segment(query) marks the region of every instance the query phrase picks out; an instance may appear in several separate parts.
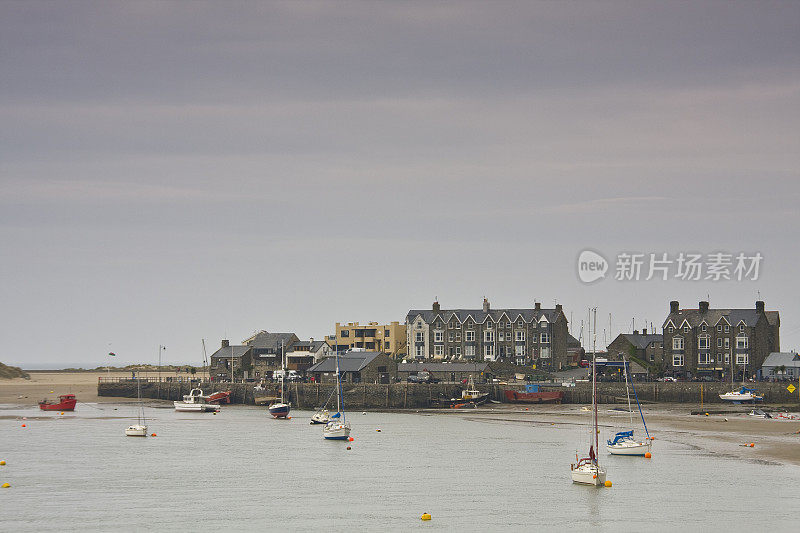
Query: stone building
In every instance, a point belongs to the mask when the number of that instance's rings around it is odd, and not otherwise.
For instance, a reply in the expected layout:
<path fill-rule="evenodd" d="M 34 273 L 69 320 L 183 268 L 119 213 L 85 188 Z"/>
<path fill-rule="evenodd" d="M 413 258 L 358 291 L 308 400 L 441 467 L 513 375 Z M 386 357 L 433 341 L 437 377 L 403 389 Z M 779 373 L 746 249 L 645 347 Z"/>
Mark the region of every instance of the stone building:
<path fill-rule="evenodd" d="M 214 381 L 224 381 L 226 382 L 237 381 L 254 377 L 252 373 L 252 348 L 248 346 L 238 345 L 231 346 L 228 339 L 221 340 L 221 347 L 211 355 L 210 362 L 210 375 Z"/>
<path fill-rule="evenodd" d="M 647 329 L 643 329 L 641 333 L 637 330 L 632 333 L 624 333 L 619 335 L 607 347 L 609 358 L 613 360 L 621 360 L 623 354 L 628 358 L 632 355 L 642 361 L 654 366 L 658 366 L 662 364 L 663 358 L 663 334 L 648 333 Z"/>
<path fill-rule="evenodd" d="M 252 377 L 258 379 L 271 378 L 274 371 L 280 369 L 282 365 L 282 358 L 299 339 L 294 333 L 271 333 L 263 330 L 243 341 L 244 345 L 252 348 Z"/>
<path fill-rule="evenodd" d="M 339 370 L 342 383 L 361 383 L 388 384 L 396 381 L 397 373 L 397 363 L 393 358 L 383 352 L 353 351 L 339 355 Z M 316 382 L 336 382 L 336 358 L 329 356 L 307 370 L 307 374 L 312 376 Z"/>
<path fill-rule="evenodd" d="M 727 379 L 733 371 L 735 381 L 755 375 L 771 352 L 780 352 L 780 320 L 778 311 L 766 311 L 764 301 L 757 301 L 752 309 L 710 309 L 708 301 L 700 301 L 697 309 L 680 309 L 678 301 L 671 301 L 670 312 L 663 325 L 664 366 L 668 374 L 685 378 L 703 375 Z"/>
<path fill-rule="evenodd" d="M 421 360 L 484 361 L 506 360 L 519 365 L 533 365 L 542 370 L 558 370 L 569 366 L 567 353 L 568 325 L 561 304 L 552 309 L 543 309 L 538 302 L 533 309 L 491 309 L 488 300 L 484 299 L 482 309 L 463 309 L 443 310 L 437 300 L 429 310 L 410 310 L 405 318 L 409 359 Z"/>
<path fill-rule="evenodd" d="M 490 375 L 488 363 L 461 363 L 439 362 L 411 362 L 407 363 L 398 363 L 398 378 L 402 381 L 407 381 L 409 376 L 424 371 L 429 372 L 432 378 L 442 382 L 459 383 L 472 377 L 475 383 L 485 383 Z"/>
<path fill-rule="evenodd" d="M 287 350 L 286 355 L 287 369 L 303 372 L 332 353 L 332 349 L 324 340 L 315 340 L 312 338 L 307 341 L 300 340 L 291 345 Z"/>

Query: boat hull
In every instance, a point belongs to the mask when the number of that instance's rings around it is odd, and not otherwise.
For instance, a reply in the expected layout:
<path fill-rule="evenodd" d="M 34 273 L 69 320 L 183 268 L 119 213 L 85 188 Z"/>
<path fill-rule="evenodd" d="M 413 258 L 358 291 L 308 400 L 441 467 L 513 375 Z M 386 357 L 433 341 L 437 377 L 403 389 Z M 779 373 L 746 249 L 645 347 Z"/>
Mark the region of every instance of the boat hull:
<path fill-rule="evenodd" d="M 178 401 L 174 401 L 174 407 L 176 411 L 181 412 L 216 412 L 220 411 L 220 406 L 216 404 L 194 403 L 189 403 Z"/>
<path fill-rule="evenodd" d="M 54 403 L 42 402 L 39 403 L 39 409 L 47 411 L 74 411 L 77 402 L 76 398 L 71 400 L 65 400 L 58 403 Z"/>
<path fill-rule="evenodd" d="M 582 466 L 573 468 L 571 473 L 573 483 L 586 485 L 599 486 L 604 486 L 606 479 L 606 472 L 603 468 L 592 465 L 584 465 Z"/>
<path fill-rule="evenodd" d="M 275 418 L 285 418 L 289 415 L 290 409 L 290 405 L 283 403 L 273 404 L 273 405 L 269 406 L 269 413 Z"/>
<path fill-rule="evenodd" d="M 141 425 L 132 425 L 125 429 L 125 435 L 133 437 L 147 437 L 147 426 Z"/>
<path fill-rule="evenodd" d="M 563 391 L 524 392 L 508 389 L 510 390 L 504 390 L 504 396 L 509 403 L 554 403 L 558 404 L 562 403 L 564 394 Z"/>
<path fill-rule="evenodd" d="M 327 424 L 323 430 L 323 437 L 328 440 L 348 440 L 350 435 L 351 428 L 345 424 Z"/>
<path fill-rule="evenodd" d="M 205 398 L 206 402 L 211 403 L 226 404 L 230 404 L 230 399 L 231 391 L 219 391 L 221 392 L 216 392 L 210 395 Z"/>
<path fill-rule="evenodd" d="M 634 442 L 625 442 L 614 445 L 607 445 L 607 450 L 613 455 L 643 456 L 651 451 L 651 441 L 643 442 Z"/>

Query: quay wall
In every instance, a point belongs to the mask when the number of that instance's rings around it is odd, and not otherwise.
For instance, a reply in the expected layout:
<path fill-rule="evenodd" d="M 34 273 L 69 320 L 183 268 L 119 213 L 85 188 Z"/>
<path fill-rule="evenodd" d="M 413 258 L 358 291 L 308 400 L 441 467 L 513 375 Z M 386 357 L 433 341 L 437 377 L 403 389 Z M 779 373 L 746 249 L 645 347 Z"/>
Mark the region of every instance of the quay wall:
<path fill-rule="evenodd" d="M 459 384 L 352 384 L 344 383 L 343 388 L 344 403 L 350 409 L 412 409 L 429 407 L 439 399 L 460 397 L 463 386 Z M 732 390 L 731 384 L 721 383 L 659 383 L 636 383 L 636 391 L 640 401 L 649 402 L 681 403 L 699 405 L 701 401 L 701 385 L 704 404 L 725 404 L 718 395 Z M 232 403 L 255 405 L 253 384 L 208 383 L 142 382 L 141 389 L 143 398 L 170 400 L 180 400 L 192 388 L 200 386 L 206 395 L 219 390 L 225 391 L 230 390 Z M 325 383 L 289 383 L 288 388 L 288 399 L 295 408 L 315 408 L 323 405 L 334 390 L 334 385 Z M 787 389 L 788 383 L 759 383 L 754 386 L 764 397 L 764 403 L 786 405 L 800 404 L 800 395 L 796 389 L 792 394 Z M 579 383 L 572 387 L 562 387 L 542 385 L 542 390 L 564 390 L 564 403 L 586 404 L 591 402 L 591 383 Z M 132 380 L 98 384 L 98 396 L 137 398 L 137 383 Z M 626 402 L 625 383 L 598 383 L 598 402 L 607 404 Z M 490 393 L 490 399 L 505 402 L 503 390 L 509 388 L 522 389 L 517 385 L 483 384 L 475 387 L 482 391 Z M 275 387 L 258 395 L 279 396 L 279 389 Z M 335 397 L 327 404 L 335 406 Z"/>

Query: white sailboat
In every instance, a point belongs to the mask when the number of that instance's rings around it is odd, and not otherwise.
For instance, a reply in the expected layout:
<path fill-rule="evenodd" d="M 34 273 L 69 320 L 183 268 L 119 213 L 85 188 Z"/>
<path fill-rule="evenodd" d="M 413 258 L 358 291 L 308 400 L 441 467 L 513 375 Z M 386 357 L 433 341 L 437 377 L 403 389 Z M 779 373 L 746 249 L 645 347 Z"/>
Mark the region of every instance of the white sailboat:
<path fill-rule="evenodd" d="M 220 406 L 216 404 L 206 403 L 206 397 L 203 393 L 202 389 L 196 388 L 195 389 L 191 389 L 189 394 L 183 396 L 183 401 L 175 401 L 173 402 L 175 410 L 181 412 L 216 412 L 220 411 Z"/>
<path fill-rule="evenodd" d="M 275 418 L 287 419 L 290 411 L 290 404 L 286 402 L 284 393 L 285 389 L 284 385 L 285 385 L 286 370 L 285 366 L 285 351 L 283 346 L 283 342 L 281 342 L 281 374 L 279 379 L 281 391 L 281 397 L 280 402 L 273 403 L 268 408 L 270 414 Z"/>
<path fill-rule="evenodd" d="M 137 424 L 132 424 L 125 429 L 125 435 L 135 437 L 146 437 L 148 429 L 144 415 L 143 406 L 141 399 L 141 389 L 139 376 L 137 372 L 136 376 L 137 386 L 138 410 L 138 417 Z"/>
<path fill-rule="evenodd" d="M 329 420 L 323 429 L 323 437 L 328 440 L 349 440 L 351 428 L 349 424 L 346 420 L 344 411 L 342 407 L 342 394 L 339 369 L 338 347 L 335 347 L 336 355 L 336 382 L 337 412 L 330 416 Z"/>
<path fill-rule="evenodd" d="M 593 421 L 591 428 L 588 457 L 579 459 L 576 452 L 576 463 L 571 465 L 571 475 L 574 483 L 584 484 L 598 486 L 604 486 L 606 482 L 606 470 L 599 465 L 597 452 L 598 448 L 598 433 L 599 435 L 597 404 L 596 369 L 596 307 L 594 310 L 594 326 L 592 358 L 592 413 Z"/>
<path fill-rule="evenodd" d="M 720 400 L 729 401 L 735 404 L 740 404 L 744 402 L 751 402 L 753 403 L 763 401 L 763 396 L 758 394 L 756 390 L 745 386 L 744 381 L 746 374 L 746 363 L 743 368 L 742 383 L 740 389 L 725 393 L 719 394 Z M 731 355 L 731 384 L 734 385 L 734 366 L 733 355 Z"/>
<path fill-rule="evenodd" d="M 607 440 L 607 449 L 613 455 L 620 455 L 643 456 L 651 451 L 651 442 L 640 404 L 638 400 L 632 380 L 630 380 L 630 387 L 633 388 L 639 413 L 641 417 L 646 435 L 645 440 L 636 440 L 634 437 L 634 430 L 622 431 L 616 433 L 613 439 Z M 623 370 L 626 382 L 626 393 L 630 418 L 630 427 L 633 428 L 633 412 L 631 407 L 629 389 L 629 365 L 623 355 Z"/>

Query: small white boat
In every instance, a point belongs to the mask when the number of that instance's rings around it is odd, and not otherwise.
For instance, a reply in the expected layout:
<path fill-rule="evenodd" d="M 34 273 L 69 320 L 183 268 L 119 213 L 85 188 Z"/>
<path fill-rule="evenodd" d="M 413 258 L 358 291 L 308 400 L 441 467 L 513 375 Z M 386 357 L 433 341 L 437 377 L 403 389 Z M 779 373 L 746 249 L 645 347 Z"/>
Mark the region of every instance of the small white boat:
<path fill-rule="evenodd" d="M 137 383 L 138 411 L 138 417 L 137 424 L 132 424 L 125 429 L 125 435 L 133 437 L 146 437 L 148 429 L 146 423 L 141 396 L 141 390 L 140 381 L 137 374 L 135 376 Z"/>
<path fill-rule="evenodd" d="M 204 395 L 202 389 L 192 389 L 188 395 L 184 395 L 183 401 L 174 401 L 174 407 L 176 411 L 183 412 L 216 412 L 220 411 L 220 406 L 216 404 L 207 403 Z"/>
<path fill-rule="evenodd" d="M 758 394 L 754 389 L 750 389 L 744 386 L 742 386 L 739 390 L 735 390 L 730 392 L 719 395 L 720 399 L 726 401 L 730 401 L 734 403 L 750 402 L 763 401 L 763 396 Z"/>
<path fill-rule="evenodd" d="M 327 409 L 323 409 L 314 413 L 311 417 L 311 424 L 327 424 L 330 420 L 330 414 Z"/>
<path fill-rule="evenodd" d="M 632 431 L 618 432 L 613 440 L 609 440 L 607 446 L 608 451 L 613 455 L 643 456 L 647 453 L 651 452 L 651 440 L 637 441 L 633 436 L 633 431 Z"/>
<path fill-rule="evenodd" d="M 146 425 L 135 424 L 130 426 L 125 429 L 125 435 L 133 437 L 146 437 L 148 429 Z"/>
<path fill-rule="evenodd" d="M 323 429 L 323 437 L 327 440 L 349 440 L 351 428 L 349 424 L 346 420 L 342 404 L 342 393 L 339 370 L 339 366 L 338 349 L 336 352 L 336 384 L 337 406 L 337 412 L 330 416 L 328 422 Z"/>
<path fill-rule="evenodd" d="M 604 486 L 606 479 L 606 473 L 605 469 L 601 467 L 590 459 L 580 459 L 578 464 L 573 466 L 571 474 L 573 482 L 583 484 L 597 486 Z"/>

